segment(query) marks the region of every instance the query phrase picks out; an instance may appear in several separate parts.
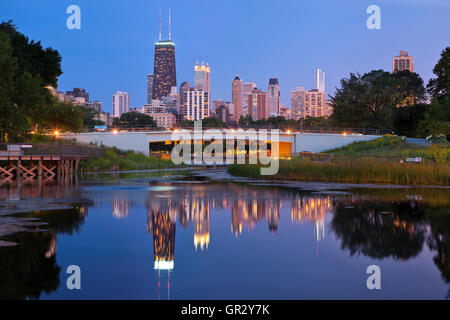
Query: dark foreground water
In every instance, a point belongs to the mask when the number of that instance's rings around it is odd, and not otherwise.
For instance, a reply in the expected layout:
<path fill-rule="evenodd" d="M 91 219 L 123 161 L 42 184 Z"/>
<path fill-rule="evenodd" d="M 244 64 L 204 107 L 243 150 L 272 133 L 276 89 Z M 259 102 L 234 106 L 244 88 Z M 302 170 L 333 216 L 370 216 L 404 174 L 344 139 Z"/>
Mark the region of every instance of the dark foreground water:
<path fill-rule="evenodd" d="M 20 188 L 6 186 L 0 187 L 0 299 L 235 299 L 444 299 L 449 296 L 450 278 L 450 228 L 449 189 L 358 188 L 351 189 L 338 185 L 306 184 L 284 187 L 260 183 L 219 181 L 197 174 L 173 171 L 157 175 L 98 177 L 79 182 L 76 186 L 47 184 L 43 186 L 25 185 Z M 369 290 L 365 282 L 370 275 L 365 272 L 369 265 L 379 265 L 381 272 L 381 290 Z M 69 265 L 78 265 L 81 271 L 81 290 L 68 290 L 66 283 L 69 275 L 66 271 Z M 206 175 L 217 179 L 222 173 L 210 172 Z"/>

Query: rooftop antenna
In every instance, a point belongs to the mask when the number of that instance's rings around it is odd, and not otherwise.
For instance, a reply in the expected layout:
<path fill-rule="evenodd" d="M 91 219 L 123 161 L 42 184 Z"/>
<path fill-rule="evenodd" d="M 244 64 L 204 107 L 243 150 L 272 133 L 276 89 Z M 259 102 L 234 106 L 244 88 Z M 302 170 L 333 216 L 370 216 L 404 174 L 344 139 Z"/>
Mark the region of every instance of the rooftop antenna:
<path fill-rule="evenodd" d="M 171 39 L 171 10 L 169 7 L 169 42 Z"/>
<path fill-rule="evenodd" d="M 163 40 L 161 38 L 161 9 L 160 7 L 159 18 L 159 41 Z"/>

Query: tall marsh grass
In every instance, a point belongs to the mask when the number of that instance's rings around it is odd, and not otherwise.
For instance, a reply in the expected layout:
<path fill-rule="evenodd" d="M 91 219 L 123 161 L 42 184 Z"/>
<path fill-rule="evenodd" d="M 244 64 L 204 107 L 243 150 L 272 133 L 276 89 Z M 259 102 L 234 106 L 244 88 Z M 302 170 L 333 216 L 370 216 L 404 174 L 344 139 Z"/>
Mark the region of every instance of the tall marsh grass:
<path fill-rule="evenodd" d="M 450 165 L 447 163 L 400 163 L 400 161 L 365 158 L 335 158 L 329 161 L 323 162 L 317 162 L 301 159 L 295 157 L 291 160 L 281 160 L 278 173 L 272 176 L 260 176 L 260 167 L 257 165 L 244 165 L 233 164 L 228 167 L 228 172 L 233 175 L 264 179 L 283 180 L 319 181 L 326 182 L 357 183 L 391 184 L 406 185 L 431 185 L 448 186 L 450 181 Z"/>
<path fill-rule="evenodd" d="M 115 148 L 108 148 L 101 157 L 93 159 L 89 159 L 82 162 L 82 167 L 84 172 L 120 171 L 131 170 L 158 169 L 172 168 L 177 166 L 172 161 L 159 159 L 160 158 L 150 157 L 140 153 L 136 153 L 132 151 L 122 151 Z"/>

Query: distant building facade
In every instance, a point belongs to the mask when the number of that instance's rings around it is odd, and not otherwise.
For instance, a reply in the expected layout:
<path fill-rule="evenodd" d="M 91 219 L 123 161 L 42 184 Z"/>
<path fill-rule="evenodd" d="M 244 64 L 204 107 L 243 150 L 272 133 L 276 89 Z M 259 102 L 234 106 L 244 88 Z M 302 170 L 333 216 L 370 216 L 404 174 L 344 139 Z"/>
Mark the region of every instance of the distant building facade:
<path fill-rule="evenodd" d="M 249 82 L 245 82 L 244 84 L 243 82 L 243 107 L 248 108 L 248 95 L 252 93 L 253 89 L 256 88 L 256 84 L 254 83 Z"/>
<path fill-rule="evenodd" d="M 407 70 L 413 73 L 414 71 L 413 57 L 408 55 L 408 52 L 401 50 L 399 56 L 394 56 L 392 62 L 392 72 L 395 73 L 401 71 Z"/>
<path fill-rule="evenodd" d="M 152 74 L 148 74 L 147 77 L 147 103 L 150 104 L 151 104 L 152 99 L 153 85 L 153 76 Z"/>
<path fill-rule="evenodd" d="M 151 116 L 156 123 L 158 127 L 165 128 L 171 128 L 175 126 L 176 122 L 176 118 L 174 114 L 169 112 L 165 113 L 147 113 L 147 115 Z"/>
<path fill-rule="evenodd" d="M 268 112 L 267 101 L 267 93 L 260 90 L 256 88 L 254 88 L 252 92 L 252 93 L 247 96 L 248 106 L 248 115 L 251 116 L 253 120 L 256 120 L 267 119 L 269 114 Z"/>
<path fill-rule="evenodd" d="M 199 65 L 197 61 L 194 67 L 194 88 L 198 90 L 203 90 L 208 92 L 212 91 L 210 89 L 210 69 L 209 65 L 203 62 Z"/>
<path fill-rule="evenodd" d="M 314 83 L 314 88 L 318 90 L 319 91 L 325 92 L 325 72 L 321 71 L 321 69 L 317 69 L 315 70 Z"/>
<path fill-rule="evenodd" d="M 176 81 L 175 49 L 175 44 L 170 40 L 159 40 L 155 45 L 154 68 L 153 78 L 152 99 L 161 99 L 161 98 L 169 95 L 173 86 L 177 86 Z"/>
<path fill-rule="evenodd" d="M 188 81 L 184 82 L 182 82 L 180 86 L 179 94 L 180 100 L 180 106 L 183 106 L 184 104 L 184 100 L 185 92 L 189 91 L 190 89 L 190 82 Z"/>
<path fill-rule="evenodd" d="M 332 101 L 328 100 L 326 100 L 325 108 L 323 114 L 323 116 L 328 118 L 333 112 L 333 110 Z"/>
<path fill-rule="evenodd" d="M 212 115 L 215 115 L 218 108 L 219 107 L 225 105 L 225 101 L 223 100 L 214 100 L 212 103 Z"/>
<path fill-rule="evenodd" d="M 209 92 L 202 90 L 196 90 L 195 88 L 191 88 L 190 90 L 184 93 L 184 99 L 183 97 L 184 102 L 183 109 L 184 114 L 183 117 L 184 120 L 194 120 L 192 121 L 201 120 L 210 117 L 210 111 L 209 104 L 210 106 L 209 97 Z"/>
<path fill-rule="evenodd" d="M 318 117 L 325 116 L 326 100 L 325 93 L 314 89 L 307 91 L 302 87 L 298 87 L 291 92 L 291 109 L 293 118 L 298 119 L 309 117 Z"/>
<path fill-rule="evenodd" d="M 280 110 L 280 87 L 277 78 L 272 78 L 268 80 L 270 81 L 269 82 L 267 94 L 268 116 L 276 116 L 279 114 Z"/>
<path fill-rule="evenodd" d="M 129 112 L 130 104 L 130 97 L 128 93 L 126 92 L 121 91 L 117 91 L 113 96 L 113 117 L 119 117 L 124 113 L 125 113 Z"/>
<path fill-rule="evenodd" d="M 87 90 L 79 88 L 75 88 L 71 91 L 67 91 L 66 93 L 66 97 L 70 97 L 74 100 L 73 101 L 80 103 L 84 103 L 89 101 L 89 94 L 85 91 Z"/>
<path fill-rule="evenodd" d="M 234 111 L 233 113 L 234 119 L 238 122 L 242 113 L 241 106 L 242 108 L 242 82 L 238 76 L 237 74 L 236 76 L 232 82 L 232 103 L 234 106 Z"/>
<path fill-rule="evenodd" d="M 220 120 L 224 122 L 228 123 L 232 121 L 232 117 L 229 112 L 229 110 L 225 104 L 221 104 L 223 105 L 218 106 L 215 111 L 215 117 Z"/>
<path fill-rule="evenodd" d="M 95 110 L 96 112 L 101 113 L 102 113 L 102 102 L 98 101 L 93 101 L 91 102 L 86 102 L 85 105 L 86 108 L 90 108 Z"/>

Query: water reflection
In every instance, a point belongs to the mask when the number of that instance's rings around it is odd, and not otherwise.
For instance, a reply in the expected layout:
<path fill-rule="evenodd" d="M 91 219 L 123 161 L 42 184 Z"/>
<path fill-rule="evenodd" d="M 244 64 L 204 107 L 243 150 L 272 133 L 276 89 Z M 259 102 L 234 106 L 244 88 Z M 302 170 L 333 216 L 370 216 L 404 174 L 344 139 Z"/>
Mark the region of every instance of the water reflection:
<path fill-rule="evenodd" d="M 56 290 L 60 284 L 60 276 L 61 268 L 56 261 L 58 235 L 65 234 L 70 235 L 79 231 L 88 213 L 88 204 L 80 204 L 71 209 L 60 210 L 56 212 L 42 211 L 36 211 L 29 213 L 21 214 L 21 216 L 34 221 L 45 221 L 46 225 L 30 228 L 24 228 L 24 231 L 7 236 L 8 241 L 17 243 L 17 246 L 0 247 L 0 299 L 38 299 L 43 292 L 48 293 Z M 54 192 L 56 188 L 52 185 L 39 191 L 40 195 L 50 194 L 60 196 L 65 195 L 65 192 Z M 22 189 L 23 194 L 19 192 L 19 199 L 32 196 L 36 190 L 29 186 Z M 0 226 L 5 226 L 2 220 L 8 219 L 8 216 L 0 216 Z M 9 190 L 16 195 L 16 190 Z M 11 201 L 18 198 L 7 199 Z"/>
<path fill-rule="evenodd" d="M 300 244 L 291 240 L 305 230 L 314 231 L 314 239 L 309 235 L 311 242 L 306 241 L 299 246 L 318 246 L 326 243 L 330 255 L 330 243 L 337 244 L 337 252 L 343 256 L 364 257 L 379 260 L 387 259 L 400 263 L 420 257 L 425 263 L 437 266 L 444 283 L 450 283 L 450 216 L 447 202 L 434 202 L 421 195 L 410 196 L 393 194 L 377 195 L 319 193 L 315 194 L 279 188 L 221 183 L 159 182 L 148 185 L 97 186 L 97 192 L 84 192 L 94 202 L 92 209 L 102 210 L 105 199 L 108 204 L 107 214 L 110 219 L 124 225 L 142 212 L 146 215 L 146 227 L 142 221 L 131 230 L 150 234 L 153 245 L 153 262 L 150 254 L 146 253 L 157 274 L 158 299 L 160 295 L 161 279 L 167 283 L 167 294 L 169 298 L 170 280 L 174 273 L 183 274 L 185 265 L 177 270 L 175 263 L 176 242 L 188 232 L 190 253 L 185 246 L 179 246 L 177 256 L 189 261 L 191 253 L 205 259 L 216 256 L 214 242 L 226 247 L 230 238 L 244 244 L 249 239 L 244 234 L 252 232 L 261 239 L 276 242 L 287 251 L 294 252 Z M 58 289 L 61 269 L 56 261 L 58 245 L 58 235 L 82 231 L 88 211 L 88 204 L 79 204 L 63 213 L 43 211 L 24 215 L 29 218 L 37 218 L 48 223 L 45 227 L 36 227 L 38 232 L 20 232 L 8 236 L 7 241 L 18 242 L 18 246 L 0 248 L 0 299 L 16 299 L 39 298 L 42 292 L 50 293 Z M 24 186 L 19 190 L 0 190 L 0 200 L 4 203 L 27 199 L 39 199 L 47 197 L 55 199 L 78 198 L 80 191 L 76 186 L 69 188 L 50 185 L 43 189 L 36 189 L 32 186 Z M 255 250 L 241 259 L 257 259 L 268 252 Z M 109 229 L 110 225 L 106 223 L 101 235 L 107 240 L 115 236 Z M 274 272 L 281 272 L 283 266 L 274 265 Z M 312 265 L 321 259 L 313 256 L 315 261 L 308 261 Z M 427 250 L 431 251 L 432 255 L 420 255 Z"/>

